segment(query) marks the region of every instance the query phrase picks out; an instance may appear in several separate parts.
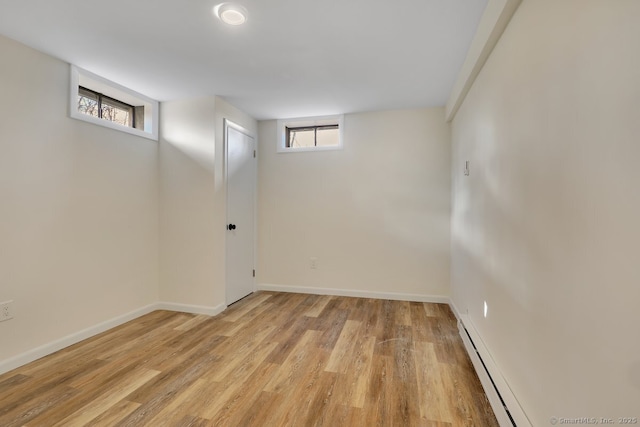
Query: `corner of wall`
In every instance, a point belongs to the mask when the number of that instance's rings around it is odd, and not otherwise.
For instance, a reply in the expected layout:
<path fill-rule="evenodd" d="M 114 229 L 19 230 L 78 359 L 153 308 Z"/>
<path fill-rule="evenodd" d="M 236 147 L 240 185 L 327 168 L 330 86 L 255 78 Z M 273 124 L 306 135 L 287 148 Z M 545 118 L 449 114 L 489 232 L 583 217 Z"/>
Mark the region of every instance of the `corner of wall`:
<path fill-rule="evenodd" d="M 510 20 L 516 11 L 522 0 L 489 0 L 477 29 L 476 34 L 469 49 L 465 60 L 460 70 L 445 109 L 445 118 L 448 123 L 452 120 L 474 82 Z"/>

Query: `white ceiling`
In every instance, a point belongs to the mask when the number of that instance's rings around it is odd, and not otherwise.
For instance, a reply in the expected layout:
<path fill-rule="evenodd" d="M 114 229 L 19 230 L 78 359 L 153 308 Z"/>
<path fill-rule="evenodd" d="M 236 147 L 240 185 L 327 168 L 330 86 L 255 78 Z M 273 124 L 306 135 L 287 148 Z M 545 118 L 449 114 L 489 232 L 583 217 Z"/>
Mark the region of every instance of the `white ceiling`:
<path fill-rule="evenodd" d="M 218 0 L 0 0 L 0 33 L 161 101 L 191 97 L 219 95 L 258 119 L 284 118 L 402 108 L 441 106 L 445 104 L 488 0 L 237 0 L 250 11 L 245 26 L 231 27 L 214 18 L 211 11 Z"/>

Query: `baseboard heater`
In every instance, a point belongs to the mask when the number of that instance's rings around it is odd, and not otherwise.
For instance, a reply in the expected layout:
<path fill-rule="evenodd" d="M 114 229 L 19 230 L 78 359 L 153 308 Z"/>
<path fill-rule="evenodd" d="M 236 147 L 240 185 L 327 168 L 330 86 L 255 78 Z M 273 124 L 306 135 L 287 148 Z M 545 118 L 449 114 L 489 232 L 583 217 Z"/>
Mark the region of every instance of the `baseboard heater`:
<path fill-rule="evenodd" d="M 479 378 L 498 421 L 501 427 L 531 427 L 531 424 L 498 369 L 472 324 L 467 316 L 461 316 L 458 320 L 458 329 L 476 372 Z"/>

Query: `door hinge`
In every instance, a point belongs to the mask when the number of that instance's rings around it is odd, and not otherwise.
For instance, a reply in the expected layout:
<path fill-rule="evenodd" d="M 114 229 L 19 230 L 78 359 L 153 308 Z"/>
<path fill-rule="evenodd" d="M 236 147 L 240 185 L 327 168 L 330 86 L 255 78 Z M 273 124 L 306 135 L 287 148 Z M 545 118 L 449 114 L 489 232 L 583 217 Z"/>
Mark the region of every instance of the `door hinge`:
<path fill-rule="evenodd" d="M 253 273 L 253 277 L 255 277 L 255 273 L 256 273 L 254 268 Z"/>
<path fill-rule="evenodd" d="M 256 150 L 253 150 L 253 157 L 256 158 Z"/>

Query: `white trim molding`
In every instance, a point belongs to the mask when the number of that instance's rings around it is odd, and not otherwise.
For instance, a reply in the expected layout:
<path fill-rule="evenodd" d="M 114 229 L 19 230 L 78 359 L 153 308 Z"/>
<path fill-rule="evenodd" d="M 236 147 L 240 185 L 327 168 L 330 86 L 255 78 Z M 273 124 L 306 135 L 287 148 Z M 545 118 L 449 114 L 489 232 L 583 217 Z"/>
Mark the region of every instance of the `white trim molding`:
<path fill-rule="evenodd" d="M 0 361 L 0 375 L 46 356 L 84 340 L 142 316 L 158 310 L 164 310 L 214 316 L 221 313 L 226 309 L 226 305 L 222 304 L 214 307 L 181 304 L 164 302 L 157 302 L 105 321 L 93 326 L 71 334 L 59 339 L 20 354 L 5 360 Z"/>
<path fill-rule="evenodd" d="M 257 290 L 280 292 L 340 296 L 365 298 L 395 300 L 449 304 L 451 300 L 446 296 L 439 296 L 412 294 L 356 290 L 332 288 L 327 288 L 307 287 L 283 285 L 271 284 L 257 284 Z"/>
<path fill-rule="evenodd" d="M 214 307 L 194 305 L 182 304 L 166 302 L 160 302 L 155 304 L 156 307 L 155 310 L 166 310 L 170 311 L 183 312 L 193 314 L 199 314 L 211 316 L 215 316 L 223 312 L 227 307 L 225 304 L 220 304 Z"/>
<path fill-rule="evenodd" d="M 460 70 L 445 109 L 445 118 L 448 123 L 453 119 L 477 77 L 522 0 L 489 0 L 478 26 L 465 60 Z"/>
<path fill-rule="evenodd" d="M 69 335 L 62 338 L 17 355 L 6 360 L 0 361 L 0 374 L 7 372 L 60 350 L 101 333 L 156 310 L 156 304 L 151 304 L 122 315 L 111 319 Z"/>

